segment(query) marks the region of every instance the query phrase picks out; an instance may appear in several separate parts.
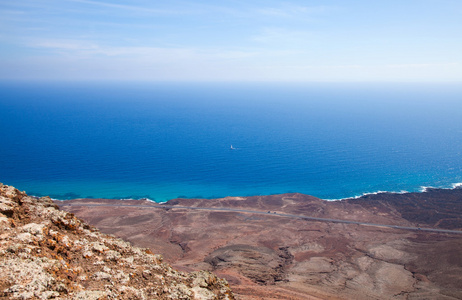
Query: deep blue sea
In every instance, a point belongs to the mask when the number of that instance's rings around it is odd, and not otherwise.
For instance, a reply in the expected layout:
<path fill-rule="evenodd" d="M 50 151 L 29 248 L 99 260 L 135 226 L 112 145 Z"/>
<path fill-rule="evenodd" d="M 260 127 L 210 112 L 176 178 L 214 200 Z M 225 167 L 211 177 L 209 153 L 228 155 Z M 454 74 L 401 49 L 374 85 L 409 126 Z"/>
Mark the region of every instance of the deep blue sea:
<path fill-rule="evenodd" d="M 264 195 L 291 192 L 305 193 L 326 199 L 346 198 L 379 191 L 419 191 L 424 186 L 449 188 L 462 181 L 462 84 L 345 84 L 321 83 L 313 84 L 217 83 L 142 83 L 1 82 L 0 87 L 0 182 L 14 186 L 32 195 L 49 195 L 60 200 L 81 197 L 124 198 L 149 198 L 159 202 L 178 197 L 211 198 L 229 196 Z"/>

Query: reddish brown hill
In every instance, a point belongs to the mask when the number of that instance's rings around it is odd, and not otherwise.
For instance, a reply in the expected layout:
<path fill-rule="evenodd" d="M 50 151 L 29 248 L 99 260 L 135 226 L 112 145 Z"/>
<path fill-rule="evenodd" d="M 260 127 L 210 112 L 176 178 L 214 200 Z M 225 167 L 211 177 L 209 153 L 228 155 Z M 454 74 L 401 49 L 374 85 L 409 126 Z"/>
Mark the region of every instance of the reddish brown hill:
<path fill-rule="evenodd" d="M 164 254 L 165 258 L 176 267 L 187 271 L 205 269 L 227 278 L 239 299 L 462 299 L 462 234 L 434 233 L 422 231 L 329 222 L 320 222 L 279 216 L 273 213 L 295 214 L 315 217 L 412 227 L 420 227 L 462 228 L 455 214 L 450 218 L 451 206 L 460 206 L 461 190 L 454 190 L 450 197 L 443 192 L 432 191 L 423 194 L 422 203 L 418 198 L 419 194 L 409 195 L 409 202 L 395 200 L 392 194 L 381 194 L 363 198 L 340 201 L 326 201 L 300 194 L 290 194 L 241 198 L 231 197 L 220 199 L 173 199 L 166 204 L 177 208 L 148 208 L 155 203 L 144 201 L 98 200 L 76 200 L 60 202 L 62 208 L 73 212 L 105 232 L 115 234 L 137 245 L 150 248 L 155 252 Z M 264 213 L 254 214 L 242 211 L 221 211 L 185 209 L 180 207 L 209 207 L 259 211 Z M 445 220 L 450 219 L 450 227 L 433 218 L 435 210 L 445 213 L 438 215 Z M 71 206 L 66 204 L 105 204 L 112 205 L 130 205 L 97 207 Z M 438 200 L 432 199 L 432 192 Z"/>

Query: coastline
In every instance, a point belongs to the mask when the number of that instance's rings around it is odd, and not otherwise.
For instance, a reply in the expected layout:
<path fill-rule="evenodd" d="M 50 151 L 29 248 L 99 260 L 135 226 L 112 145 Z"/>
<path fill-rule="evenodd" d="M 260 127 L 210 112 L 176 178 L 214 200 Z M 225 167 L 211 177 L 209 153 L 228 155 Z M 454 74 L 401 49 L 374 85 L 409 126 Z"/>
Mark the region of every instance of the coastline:
<path fill-rule="evenodd" d="M 367 192 L 360 195 L 355 196 L 351 197 L 335 199 L 324 199 L 322 200 L 331 201 L 339 201 L 353 199 L 357 199 L 365 197 L 372 195 L 385 194 L 394 194 L 398 195 L 416 193 L 425 193 L 431 190 L 448 190 L 461 189 L 462 187 L 462 182 L 458 183 L 454 183 L 450 184 L 453 186 L 447 188 L 445 187 L 423 186 L 417 191 L 404 191 L 406 190 L 400 191 L 382 191 L 382 190 L 375 192 Z"/>
<path fill-rule="evenodd" d="M 462 168 L 460 161 L 461 140 L 456 138 L 461 131 L 460 89 L 434 88 L 431 93 L 413 86 L 396 89 L 381 85 L 364 89 L 345 86 L 337 89 L 327 84 L 320 87 L 269 87 L 249 85 L 241 88 L 228 86 L 188 85 L 181 89 L 171 86 L 95 86 L 76 83 L 62 86 L 52 84 L 18 89 L 19 85 L 2 90 L 2 103 L 7 105 L 0 120 L 11 130 L 1 139 L 6 146 L 1 149 L 2 175 L 0 180 L 36 196 L 49 196 L 56 199 L 94 198 L 135 199 L 147 198 L 157 202 L 183 197 L 212 199 L 217 197 L 264 195 L 298 192 L 329 200 L 347 199 L 378 192 L 414 192 L 427 186 L 450 188 L 453 182 L 462 182 Z M 114 122 L 114 116 L 124 116 L 119 122 Z M 18 133 L 27 133 L 27 138 L 18 138 Z M 229 151 L 231 143 L 238 151 Z M 33 102 L 36 110 L 30 109 Z"/>
<path fill-rule="evenodd" d="M 313 299 L 305 296 L 308 288 L 318 296 L 326 294 L 320 299 L 332 299 L 334 295 L 342 299 L 370 299 L 372 294 L 377 299 L 389 299 L 398 294 L 413 295 L 416 299 L 427 298 L 437 299 L 450 294 L 459 299 L 462 295 L 460 276 L 462 268 L 460 248 L 462 244 L 462 185 L 455 185 L 453 189 L 438 189 L 426 188 L 424 192 L 400 193 L 378 193 L 337 201 L 327 201 L 304 194 L 294 193 L 240 198 L 230 197 L 215 199 L 174 199 L 163 205 L 133 200 L 86 199 L 55 202 L 58 206 L 88 221 L 103 232 L 116 235 L 133 243 L 163 254 L 165 259 L 181 270 L 206 269 L 226 278 L 234 291 L 245 299 L 253 299 L 247 295 L 261 295 L 260 299 L 270 291 L 288 295 L 296 290 L 297 296 L 277 299 Z"/>
<path fill-rule="evenodd" d="M 381 190 L 374 192 L 365 192 L 361 194 L 350 197 L 338 198 L 333 199 L 317 197 L 317 196 L 304 193 L 300 193 L 318 198 L 327 201 L 341 201 L 355 199 L 366 198 L 373 195 L 379 195 L 383 194 L 392 195 L 398 195 L 418 193 L 425 193 L 432 190 L 447 190 L 462 189 L 462 181 L 457 183 L 452 183 L 450 187 L 421 186 L 418 190 L 414 191 L 389 191 Z M 166 203 L 172 200 L 177 199 L 219 199 L 229 197 L 241 197 L 264 196 L 268 196 L 284 194 L 289 194 L 293 192 L 288 192 L 286 193 L 282 193 L 262 194 L 242 196 L 243 195 L 231 195 L 216 197 L 188 197 L 184 196 L 168 199 L 161 201 L 157 201 L 148 197 L 133 198 L 105 197 L 79 197 L 67 199 L 62 199 L 51 197 L 52 200 L 57 201 L 64 201 L 80 199 L 98 199 L 117 200 L 132 201 L 143 200 L 151 202 L 158 204 Z M 45 195 L 34 195 L 32 192 L 31 196 L 39 198 Z"/>
<path fill-rule="evenodd" d="M 277 215 L 290 217 L 313 218 L 312 220 L 354 223 L 363 223 L 359 220 L 352 219 L 348 215 L 349 207 L 358 205 L 368 208 L 374 207 L 375 210 L 389 212 L 390 208 L 402 218 L 411 224 L 422 224 L 413 228 L 423 227 L 445 229 L 462 229 L 462 190 L 462 185 L 457 183 L 451 188 L 439 188 L 427 187 L 421 191 L 415 192 L 386 192 L 368 193 L 358 197 L 335 200 L 328 200 L 301 193 L 288 193 L 268 195 L 262 195 L 243 197 L 226 197 L 209 199 L 199 198 L 177 198 L 161 203 L 146 198 L 140 199 L 115 199 L 93 198 L 80 198 L 68 200 L 54 200 L 62 206 L 73 205 L 80 203 L 86 206 L 106 206 L 149 207 L 171 209 L 171 208 L 188 209 L 222 210 L 226 211 L 238 208 L 240 212 L 255 213 L 265 213 L 270 211 Z M 296 198 L 299 206 L 310 206 L 313 202 L 326 207 L 332 205 L 338 208 L 339 213 L 335 218 L 317 215 L 310 211 L 306 211 L 299 216 L 297 210 L 292 211 L 287 215 L 280 212 L 286 209 L 287 204 L 283 204 L 286 199 Z M 255 205 L 254 201 L 272 201 L 271 207 Z M 380 224 L 373 218 L 363 224 L 375 225 Z M 346 212 L 345 217 L 341 212 Z M 388 226 L 385 222 L 383 226 Z"/>

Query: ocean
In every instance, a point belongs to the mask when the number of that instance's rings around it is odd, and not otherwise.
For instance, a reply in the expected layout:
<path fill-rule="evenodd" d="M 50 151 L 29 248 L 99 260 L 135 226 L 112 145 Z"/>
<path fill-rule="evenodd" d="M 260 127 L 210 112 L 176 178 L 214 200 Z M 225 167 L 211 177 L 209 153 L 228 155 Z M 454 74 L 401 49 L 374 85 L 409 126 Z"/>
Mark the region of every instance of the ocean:
<path fill-rule="evenodd" d="M 0 82 L 0 181 L 36 196 L 48 195 L 57 199 L 87 198 L 148 199 L 160 202 L 179 197 L 196 198 L 215 198 L 229 196 L 265 195 L 292 192 L 306 193 L 324 199 L 339 199 L 382 191 L 419 191 L 426 186 L 450 188 L 462 181 L 462 84 L 370 83 L 278 83 L 216 83 L 78 82 Z"/>

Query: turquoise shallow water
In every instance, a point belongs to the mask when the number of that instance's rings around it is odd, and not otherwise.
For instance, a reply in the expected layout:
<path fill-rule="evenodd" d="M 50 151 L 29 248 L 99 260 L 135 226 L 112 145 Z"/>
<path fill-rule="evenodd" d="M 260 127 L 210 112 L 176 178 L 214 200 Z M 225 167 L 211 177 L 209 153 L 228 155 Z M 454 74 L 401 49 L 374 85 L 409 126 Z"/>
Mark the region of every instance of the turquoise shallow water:
<path fill-rule="evenodd" d="M 126 198 L 147 198 L 162 201 L 178 197 L 201 197 L 206 198 L 300 192 L 327 199 L 345 198 L 378 191 L 419 191 L 423 185 L 448 188 L 462 180 L 462 86 L 453 84 L 286 84 L 96 83 L 47 83 L 1 82 L 0 87 L 0 128 L 3 136 L 0 151 L 0 182 L 12 185 L 33 195 L 48 195 L 60 199 L 83 197 Z"/>

